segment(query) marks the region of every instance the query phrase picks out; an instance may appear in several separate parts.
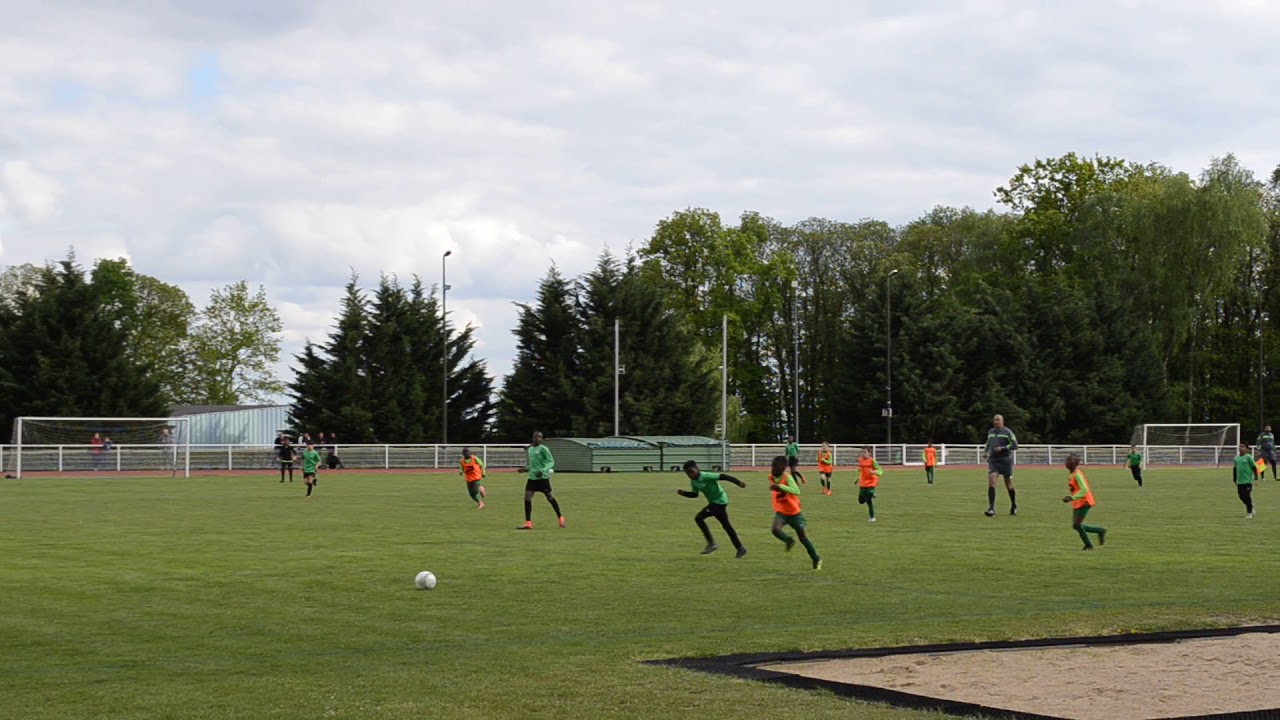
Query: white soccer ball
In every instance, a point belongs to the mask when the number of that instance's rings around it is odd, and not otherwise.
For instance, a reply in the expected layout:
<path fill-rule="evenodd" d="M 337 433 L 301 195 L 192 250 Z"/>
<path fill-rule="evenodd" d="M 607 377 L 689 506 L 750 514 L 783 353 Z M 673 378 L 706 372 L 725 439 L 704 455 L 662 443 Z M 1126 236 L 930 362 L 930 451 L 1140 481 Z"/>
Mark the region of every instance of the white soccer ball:
<path fill-rule="evenodd" d="M 421 590 L 430 590 L 435 588 L 437 584 L 437 579 L 435 575 L 428 571 L 424 571 L 417 574 L 415 581 L 415 586 Z"/>

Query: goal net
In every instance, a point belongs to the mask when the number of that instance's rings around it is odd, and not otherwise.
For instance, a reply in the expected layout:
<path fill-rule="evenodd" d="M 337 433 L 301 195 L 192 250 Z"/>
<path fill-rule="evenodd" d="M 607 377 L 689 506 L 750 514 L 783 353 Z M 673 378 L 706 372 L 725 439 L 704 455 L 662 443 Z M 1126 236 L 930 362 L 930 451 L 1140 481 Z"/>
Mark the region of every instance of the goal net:
<path fill-rule="evenodd" d="M 1226 424 L 1144 424 L 1135 428 L 1131 441 L 1143 455 L 1143 468 L 1152 463 L 1162 464 L 1201 464 L 1218 466 L 1234 457 L 1240 440 L 1240 425 L 1236 423 Z"/>
<path fill-rule="evenodd" d="M 190 443 L 189 418 L 95 418 L 21 417 L 15 420 L 12 446 L 4 459 L 4 471 L 20 478 L 29 473 L 113 473 L 162 472 L 190 477 Z"/>

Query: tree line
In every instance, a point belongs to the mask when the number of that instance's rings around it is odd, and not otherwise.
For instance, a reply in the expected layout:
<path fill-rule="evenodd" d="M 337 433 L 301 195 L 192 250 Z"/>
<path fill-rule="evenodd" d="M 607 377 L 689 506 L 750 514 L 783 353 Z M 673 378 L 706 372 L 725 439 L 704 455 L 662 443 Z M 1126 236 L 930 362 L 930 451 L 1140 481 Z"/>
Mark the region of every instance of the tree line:
<path fill-rule="evenodd" d="M 21 416 L 164 417 L 175 404 L 229 405 L 249 401 L 267 401 L 284 389 L 272 369 L 279 356 L 282 321 L 261 287 L 252 292 L 244 280 L 214 290 L 204 308 L 198 310 L 182 289 L 133 270 L 125 259 L 98 259 L 87 272 L 72 252 L 57 264 L 9 266 L 0 275 L 0 432 L 9 437 L 14 419 Z"/>
<path fill-rule="evenodd" d="M 474 328 L 449 324 L 434 289 L 385 276 L 369 291 L 353 275 L 328 337 L 297 354 L 292 381 L 284 385 L 271 375 L 281 326 L 262 289 L 252 295 L 244 282 L 217 291 L 199 312 L 179 289 L 133 271 L 123 260 L 100 260 L 89 275 L 70 258 L 54 266 L 9 268 L 0 277 L 0 390 L 7 422 L 19 414 L 162 414 L 166 404 L 234 402 L 287 394 L 298 426 L 338 433 L 348 442 L 438 442 L 447 423 L 451 441 L 523 441 L 537 428 L 548 435 L 606 436 L 614 433 L 615 411 L 622 434 L 719 434 L 721 352 L 728 351 L 729 439 L 739 442 L 773 441 L 794 432 L 806 441 L 879 441 L 888 435 L 883 413 L 892 387 L 894 441 L 976 442 L 994 412 L 1004 414 L 1024 442 L 1122 442 L 1142 422 L 1263 422 L 1280 399 L 1267 378 L 1280 349 L 1275 324 L 1280 283 L 1280 170 L 1260 181 L 1228 154 L 1194 176 L 1160 165 L 1070 154 L 1023 165 L 995 194 L 1001 210 L 937 207 L 901 227 L 870 218 L 850 223 L 813 217 L 789 226 L 750 210 L 729 222 L 710 209 L 688 208 L 661 219 L 645 242 L 620 257 L 605 252 L 591 271 L 571 279 L 551 265 L 532 299 L 519 307 L 514 369 L 498 389 L 475 349 Z M 722 348 L 721 321 L 728 316 L 728 345 Z M 447 417 L 441 390 L 448 375 Z"/>

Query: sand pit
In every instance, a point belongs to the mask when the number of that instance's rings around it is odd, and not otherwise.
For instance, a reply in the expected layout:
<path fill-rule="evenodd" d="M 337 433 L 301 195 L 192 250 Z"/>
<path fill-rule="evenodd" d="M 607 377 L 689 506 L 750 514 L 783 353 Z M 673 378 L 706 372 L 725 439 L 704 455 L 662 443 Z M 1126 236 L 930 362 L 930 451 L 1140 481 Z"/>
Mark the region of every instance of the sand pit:
<path fill-rule="evenodd" d="M 754 665 L 761 669 L 835 682 L 866 686 L 1014 711 L 1074 720 L 1140 720 L 1280 709 L 1280 683 L 1273 682 L 1280 674 L 1280 633 L 1255 632 L 1226 637 L 1181 640 L 1174 642 L 926 653 Z"/>

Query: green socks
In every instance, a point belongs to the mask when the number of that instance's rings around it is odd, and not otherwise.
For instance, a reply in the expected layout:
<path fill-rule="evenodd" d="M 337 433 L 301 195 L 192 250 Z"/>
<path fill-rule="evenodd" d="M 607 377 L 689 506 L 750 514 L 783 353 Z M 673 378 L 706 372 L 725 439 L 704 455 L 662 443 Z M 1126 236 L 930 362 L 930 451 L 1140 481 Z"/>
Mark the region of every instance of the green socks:
<path fill-rule="evenodd" d="M 806 537 L 802 542 L 810 558 L 815 564 L 819 562 L 820 558 L 817 553 L 816 549 L 812 542 Z"/>
<path fill-rule="evenodd" d="M 869 517 L 874 519 L 875 517 L 874 502 L 872 498 L 868 498 L 866 502 L 868 509 L 869 513 Z"/>
<path fill-rule="evenodd" d="M 1089 538 L 1090 533 L 1101 536 L 1105 531 L 1105 529 L 1097 526 L 1079 525 L 1081 526 L 1074 526 L 1086 547 L 1092 547 L 1093 545 Z"/>

